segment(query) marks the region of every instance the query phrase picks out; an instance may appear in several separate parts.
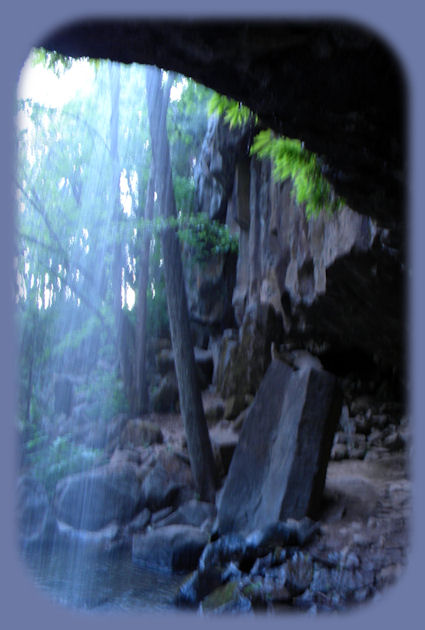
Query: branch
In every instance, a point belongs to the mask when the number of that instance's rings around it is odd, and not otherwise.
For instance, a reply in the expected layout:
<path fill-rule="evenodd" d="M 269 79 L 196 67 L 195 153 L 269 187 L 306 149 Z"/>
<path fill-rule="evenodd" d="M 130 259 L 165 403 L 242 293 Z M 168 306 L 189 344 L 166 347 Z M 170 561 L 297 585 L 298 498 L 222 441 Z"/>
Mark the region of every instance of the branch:
<path fill-rule="evenodd" d="M 64 259 L 64 263 L 63 264 L 65 268 L 70 269 L 71 265 L 68 254 L 62 245 L 59 237 L 50 222 L 39 198 L 36 192 L 32 188 L 31 195 L 23 188 L 19 181 L 15 180 L 17 188 L 21 191 L 32 206 L 40 215 L 43 219 L 50 234 L 56 244 L 56 251 L 62 255 Z M 96 286 L 95 280 L 91 272 L 83 265 L 79 264 L 78 267 L 87 280 L 94 286 Z M 49 246 L 38 241 L 33 237 L 27 235 L 26 238 L 47 249 Z"/>

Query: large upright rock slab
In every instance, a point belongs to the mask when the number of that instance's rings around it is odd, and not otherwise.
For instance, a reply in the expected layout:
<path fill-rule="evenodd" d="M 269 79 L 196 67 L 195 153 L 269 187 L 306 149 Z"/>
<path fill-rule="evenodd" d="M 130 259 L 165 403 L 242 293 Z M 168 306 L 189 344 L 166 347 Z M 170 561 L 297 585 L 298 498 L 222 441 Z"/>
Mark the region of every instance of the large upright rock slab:
<path fill-rule="evenodd" d="M 282 519 L 292 518 L 299 519 L 305 516 L 315 516 L 320 504 L 332 442 L 340 411 L 341 400 L 335 377 L 324 370 L 309 368 L 295 370 L 283 362 L 275 360 L 270 365 L 245 420 L 224 487 L 218 511 L 218 526 L 220 534 L 232 531 L 245 533 Z"/>

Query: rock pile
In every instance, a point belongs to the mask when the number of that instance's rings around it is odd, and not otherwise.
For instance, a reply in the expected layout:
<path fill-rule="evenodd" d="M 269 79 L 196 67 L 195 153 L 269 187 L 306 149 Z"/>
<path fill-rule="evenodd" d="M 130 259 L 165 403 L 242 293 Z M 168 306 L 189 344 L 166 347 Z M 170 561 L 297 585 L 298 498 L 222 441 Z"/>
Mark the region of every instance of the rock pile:
<path fill-rule="evenodd" d="M 384 401 L 381 394 L 377 396 L 367 392 L 365 383 L 358 382 L 354 385 L 348 378 L 342 381 L 344 389 L 344 402 L 331 453 L 331 459 L 336 461 L 346 459 L 376 459 L 388 452 L 398 452 L 403 451 L 409 446 L 408 439 L 409 434 L 408 421 L 400 402 L 388 400 L 388 395 Z"/>

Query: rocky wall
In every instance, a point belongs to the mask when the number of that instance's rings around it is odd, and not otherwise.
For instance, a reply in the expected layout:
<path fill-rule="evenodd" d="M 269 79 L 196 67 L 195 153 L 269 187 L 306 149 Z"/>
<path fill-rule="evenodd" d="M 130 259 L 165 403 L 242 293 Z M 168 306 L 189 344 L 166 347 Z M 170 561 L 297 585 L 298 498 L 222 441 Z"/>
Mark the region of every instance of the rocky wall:
<path fill-rule="evenodd" d="M 213 339 L 215 362 L 215 382 L 224 397 L 238 394 L 240 400 L 253 389 L 248 365 L 262 365 L 264 372 L 270 361 L 270 345 L 305 348 L 320 356 L 326 368 L 343 374 L 372 364 L 385 372 L 402 374 L 404 365 L 404 265 L 401 239 L 395 230 L 380 227 L 372 218 L 355 212 L 345 205 L 335 216 L 324 213 L 308 222 L 302 208 L 294 200 L 291 182 L 276 183 L 272 176 L 270 163 L 249 157 L 249 140 L 253 130 L 230 130 L 226 124 L 216 121 L 211 124 L 203 145 L 197 176 L 198 206 L 213 218 L 223 218 L 223 207 L 230 230 L 239 234 L 239 249 L 232 301 L 236 330 L 230 335 Z M 190 291 L 191 313 L 202 312 L 205 321 L 209 321 L 208 308 L 202 297 L 210 280 L 208 273 L 197 277 L 196 291 Z M 229 295 L 232 284 L 224 273 L 219 281 L 214 277 L 216 292 Z M 273 328 L 264 330 L 264 312 L 274 312 L 274 317 L 267 317 Z M 228 361 L 233 362 L 240 378 L 232 380 L 229 375 L 232 371 Z M 253 313 L 259 313 L 258 326 L 246 323 L 253 318 Z M 246 338 L 248 328 L 255 332 L 257 340 Z M 232 337 L 232 352 L 227 348 Z"/>

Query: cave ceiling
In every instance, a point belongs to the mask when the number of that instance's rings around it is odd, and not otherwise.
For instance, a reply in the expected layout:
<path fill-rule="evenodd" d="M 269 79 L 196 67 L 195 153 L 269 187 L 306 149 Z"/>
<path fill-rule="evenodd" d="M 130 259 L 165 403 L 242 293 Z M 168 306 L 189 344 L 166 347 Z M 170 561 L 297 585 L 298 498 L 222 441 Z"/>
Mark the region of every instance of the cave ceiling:
<path fill-rule="evenodd" d="M 406 93 L 402 71 L 394 53 L 376 34 L 356 25 L 344 22 L 226 21 L 132 20 L 111 21 L 99 20 L 74 23 L 49 34 L 36 45 L 75 57 L 105 58 L 120 62 L 150 64 L 181 73 L 244 103 L 258 114 L 262 123 L 280 133 L 303 140 L 306 147 L 322 156 L 326 176 L 354 210 L 373 217 L 382 225 L 399 229 L 404 224 L 405 206 L 406 168 L 405 123 Z"/>

